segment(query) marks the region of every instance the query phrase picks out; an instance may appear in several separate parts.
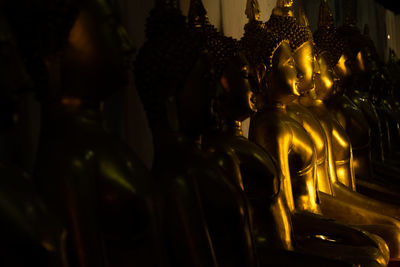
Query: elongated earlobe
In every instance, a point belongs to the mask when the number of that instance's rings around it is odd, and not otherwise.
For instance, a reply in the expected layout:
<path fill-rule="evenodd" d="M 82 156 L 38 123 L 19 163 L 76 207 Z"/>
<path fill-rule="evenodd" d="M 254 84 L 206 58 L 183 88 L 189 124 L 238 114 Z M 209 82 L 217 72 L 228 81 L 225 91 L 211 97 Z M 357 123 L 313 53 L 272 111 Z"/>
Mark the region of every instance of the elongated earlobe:
<path fill-rule="evenodd" d="M 260 64 L 256 67 L 256 70 L 257 80 L 260 85 L 263 80 L 264 80 L 266 73 L 267 68 L 266 68 L 265 64 Z"/>

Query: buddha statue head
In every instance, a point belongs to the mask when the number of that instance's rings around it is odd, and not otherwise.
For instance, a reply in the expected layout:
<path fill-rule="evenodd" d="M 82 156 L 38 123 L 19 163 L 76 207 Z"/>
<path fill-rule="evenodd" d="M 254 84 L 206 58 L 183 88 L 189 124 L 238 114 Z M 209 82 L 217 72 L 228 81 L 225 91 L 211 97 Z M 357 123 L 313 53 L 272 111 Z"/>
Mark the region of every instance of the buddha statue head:
<path fill-rule="evenodd" d="M 27 59 L 32 76 L 37 77 L 37 87 L 51 88 L 46 94 L 51 100 L 60 99 L 62 104 L 67 104 L 69 98 L 76 99 L 75 103 L 80 103 L 97 106 L 99 102 L 103 100 L 115 90 L 125 85 L 128 80 L 127 71 L 130 64 L 129 58 L 132 48 L 124 30 L 119 24 L 113 14 L 107 0 L 73 0 L 69 1 L 65 0 L 54 1 L 44 0 L 24 0 L 18 1 L 6 0 L 6 9 L 24 55 Z"/>
<path fill-rule="evenodd" d="M 150 126 L 156 135 L 159 131 L 162 135 L 165 131 L 182 132 L 186 135 L 197 137 L 205 127 L 212 125 L 211 103 L 216 94 L 215 81 L 211 72 L 211 67 L 208 60 L 209 56 L 205 51 L 202 38 L 188 27 L 184 17 L 181 13 L 176 4 L 165 1 L 158 1 L 148 17 L 146 31 L 147 40 L 139 52 L 135 61 L 136 87 L 141 98 L 149 120 Z"/>
<path fill-rule="evenodd" d="M 345 17 L 344 24 L 338 28 L 338 32 L 341 37 L 344 38 L 348 45 L 349 53 L 349 59 L 352 64 L 353 75 L 360 77 L 362 77 L 361 81 L 368 80 L 368 76 L 376 69 L 376 63 L 378 59 L 378 55 L 375 47 L 372 40 L 369 36 L 369 27 L 367 26 L 364 34 L 358 29 L 356 25 L 356 21 L 354 13 L 354 9 L 351 1 L 347 0 L 345 6 Z"/>
<path fill-rule="evenodd" d="M 315 89 L 316 99 L 322 100 L 326 100 L 331 98 L 336 92 L 334 91 L 335 87 L 335 83 L 336 77 L 333 71 L 332 67 L 329 63 L 330 56 L 328 52 L 324 51 L 317 54 L 317 64 L 319 68 L 319 72 L 316 74 L 315 81 L 316 84 Z"/>
<path fill-rule="evenodd" d="M 217 112 L 220 115 L 226 120 L 231 120 L 242 121 L 255 112 L 255 105 L 253 95 L 253 91 L 257 85 L 254 74 L 245 57 L 239 50 L 239 41 L 225 36 L 217 30 L 215 26 L 210 23 L 206 12 L 201 0 L 192 0 L 189 11 L 189 24 L 191 28 L 201 39 L 208 52 L 208 56 L 211 67 L 211 73 L 216 83 L 217 91 L 217 96 L 215 100 Z M 256 1 L 249 1 L 247 11 L 248 15 L 254 17 L 255 19 L 259 17 L 259 9 Z"/>
<path fill-rule="evenodd" d="M 245 27 L 245 34 L 241 41 L 242 46 L 246 57 L 257 74 L 258 80 L 260 84 L 260 91 L 257 95 L 257 106 L 261 107 L 272 104 L 288 104 L 298 97 L 300 94 L 298 90 L 298 75 L 295 63 L 289 41 L 281 38 L 282 36 L 266 30 L 263 24 L 250 20 Z"/>
<path fill-rule="evenodd" d="M 315 59 L 312 34 L 308 26 L 305 16 L 300 14 L 300 18 L 299 22 L 293 15 L 293 12 L 279 12 L 276 10 L 283 10 L 290 9 L 291 5 L 285 1 L 278 1 L 269 21 L 266 22 L 266 26 L 268 30 L 278 35 L 282 36 L 283 39 L 288 40 L 298 69 L 298 91 L 301 95 L 307 93 L 314 88 L 314 64 Z"/>
<path fill-rule="evenodd" d="M 314 39 L 316 47 L 317 58 L 320 64 L 321 74 L 326 70 L 324 64 L 329 68 L 333 70 L 334 78 L 335 81 L 333 89 L 334 89 L 333 93 L 338 94 L 342 94 L 344 89 L 350 84 L 352 71 L 351 70 L 351 52 L 344 38 L 339 34 L 334 26 L 333 16 L 326 0 L 321 0 L 318 27 L 317 31 L 314 34 Z M 318 81 L 322 85 L 330 85 L 329 81 L 322 84 Z"/>

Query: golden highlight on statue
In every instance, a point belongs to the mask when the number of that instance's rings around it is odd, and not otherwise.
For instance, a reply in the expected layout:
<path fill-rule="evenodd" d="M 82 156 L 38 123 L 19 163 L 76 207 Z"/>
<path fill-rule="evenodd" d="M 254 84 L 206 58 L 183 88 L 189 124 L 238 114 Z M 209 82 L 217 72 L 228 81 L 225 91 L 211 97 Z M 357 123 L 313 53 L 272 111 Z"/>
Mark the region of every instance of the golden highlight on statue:
<path fill-rule="evenodd" d="M 299 82 L 297 86 L 300 97 L 298 103 L 288 102 L 285 108 L 289 115 L 302 125 L 311 138 L 312 142 L 311 146 L 315 145 L 316 151 L 317 167 L 319 158 L 328 165 L 328 149 L 333 149 L 328 146 L 325 133 L 320 124 L 306 108 L 302 105 L 301 100 L 305 97 L 309 97 L 309 90 L 313 88 L 314 65 L 313 61 L 314 57 L 312 49 L 307 47 L 312 47 L 312 38 L 306 26 L 300 26 L 292 16 L 288 16 L 282 17 L 273 15 L 266 25 L 267 29 L 271 29 L 274 33 L 283 34 L 287 31 L 287 35 L 292 47 L 294 47 L 294 58 L 300 71 Z M 319 198 L 321 206 L 316 205 L 305 204 L 305 198 L 300 198 L 302 202 L 296 201 L 296 196 L 294 202 L 298 208 L 299 206 L 311 212 L 318 213 L 313 207 L 321 208 L 324 215 L 332 218 L 336 218 L 346 223 L 361 225 L 366 229 L 384 237 L 391 247 L 392 258 L 397 258 L 397 249 L 398 221 L 370 210 L 375 210 L 369 206 L 361 204 L 362 201 L 354 200 L 350 202 L 345 202 L 335 197 L 330 196 L 329 193 L 320 193 Z M 316 172 L 318 182 L 322 181 L 330 185 L 330 176 Z M 352 187 L 350 182 L 354 182 L 354 178 L 344 175 L 340 178 L 348 180 L 340 181 L 345 185 Z M 293 171 L 285 171 L 288 165 L 284 163 L 281 167 L 285 176 L 293 175 Z M 396 208 L 386 207 L 389 215 L 396 215 Z M 331 172 L 342 171 L 334 166 L 328 166 Z M 311 194 L 309 199 L 315 198 L 314 203 L 318 203 L 315 194 Z M 351 175 L 351 167 L 347 166 L 347 175 Z M 286 153 L 280 153 L 279 157 L 286 157 Z M 386 226 L 379 226 L 382 222 L 386 222 Z M 348 160 L 350 160 L 351 155 L 348 150 Z M 308 37 L 311 41 L 307 45 Z M 305 136 L 303 141 L 308 139 Z M 300 138 L 291 138 L 295 140 Z M 368 224 L 376 224 L 373 226 Z"/>
<path fill-rule="evenodd" d="M 2 231 L 0 265 L 9 266 L 35 265 L 64 267 L 149 266 L 249 267 L 270 266 L 386 266 L 400 261 L 400 194 L 398 165 L 400 157 L 400 106 L 394 90 L 400 66 L 392 53 L 388 66 L 384 67 L 366 30 L 363 35 L 358 29 L 348 0 L 344 26 L 337 30 L 327 0 L 321 0 L 317 32 L 312 34 L 301 0 L 297 19 L 293 10 L 294 0 L 278 0 L 268 22 L 261 22 L 259 0 L 247 0 L 245 13 L 248 19 L 241 41 L 225 36 L 210 22 L 202 0 L 190 0 L 189 16 L 182 15 L 178 0 L 156 0 L 146 23 L 146 41 L 139 51 L 132 68 L 132 45 L 123 27 L 116 21 L 110 2 L 102 0 L 0 0 L 0 101 L 3 105 L 0 129 L 13 126 L 19 89 L 33 85 L 42 106 L 40 140 L 32 184 L 27 175 L 1 162 L 0 210 Z M 104 129 L 103 108 L 105 99 L 134 79 L 153 134 L 154 159 L 151 173 L 126 145 Z M 251 118 L 249 138 L 243 136 L 242 121 Z"/>

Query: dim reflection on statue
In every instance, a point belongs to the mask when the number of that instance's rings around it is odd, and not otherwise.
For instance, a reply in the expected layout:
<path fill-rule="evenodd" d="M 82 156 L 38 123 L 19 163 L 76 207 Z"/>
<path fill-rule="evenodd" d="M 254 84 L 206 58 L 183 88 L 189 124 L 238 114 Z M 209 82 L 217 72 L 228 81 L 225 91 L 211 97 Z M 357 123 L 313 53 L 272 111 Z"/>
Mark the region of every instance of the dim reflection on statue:
<path fill-rule="evenodd" d="M 151 177 L 142 163 L 125 144 L 105 131 L 103 127 L 101 102 L 114 90 L 122 87 L 127 80 L 126 60 L 131 48 L 122 28 L 116 23 L 109 6 L 102 1 L 88 0 L 84 1 L 60 2 L 56 9 L 46 0 L 29 12 L 40 12 L 57 20 L 53 23 L 39 24 L 40 20 L 36 21 L 35 30 L 44 37 L 39 45 L 40 61 L 36 64 L 45 64 L 47 73 L 49 89 L 42 97 L 42 127 L 38 155 L 35 170 L 35 181 L 49 208 L 67 227 L 67 260 L 71 266 L 116 266 L 138 264 L 143 267 L 153 265 L 157 252 L 152 243 L 153 225 L 150 194 L 151 190 Z"/>
<path fill-rule="evenodd" d="M 62 240 L 63 230 L 49 214 L 43 202 L 35 190 L 31 177 L 8 158 L 7 161 L 0 162 L 0 172 L 1 176 L 0 189 L 0 215 L 1 239 L 0 246 L 2 253 L 0 260 L 0 265 L 13 267 L 26 266 L 34 264 L 40 266 L 66 266 L 62 259 Z M 18 122 L 20 99 L 24 90 L 31 89 L 32 83 L 28 75 L 11 28 L 3 12 L 3 1 L 0 1 L 0 94 L 1 109 L 0 120 L 0 132 L 3 138 L 7 138 L 7 133 L 11 131 L 18 126 Z"/>
<path fill-rule="evenodd" d="M 216 94 L 215 80 L 211 70 L 218 71 L 237 49 L 237 41 L 225 37 L 219 33 L 210 24 L 205 28 L 189 28 L 179 10 L 174 4 L 160 1 L 152 11 L 148 20 L 147 41 L 140 51 L 136 63 L 136 84 L 144 105 L 153 133 L 155 152 L 153 172 L 157 180 L 158 194 L 158 211 L 161 224 L 162 241 L 165 247 L 168 261 L 173 266 L 256 266 L 256 261 L 247 203 L 244 195 L 239 186 L 228 179 L 214 162 L 210 161 L 198 147 L 198 138 L 213 122 L 211 114 L 211 100 Z M 204 9 L 197 1 L 191 4 L 191 12 L 206 14 Z M 209 38 L 209 30 L 215 34 Z M 215 46 L 208 46 L 213 43 L 219 43 Z M 205 47 L 208 52 L 204 54 Z"/>

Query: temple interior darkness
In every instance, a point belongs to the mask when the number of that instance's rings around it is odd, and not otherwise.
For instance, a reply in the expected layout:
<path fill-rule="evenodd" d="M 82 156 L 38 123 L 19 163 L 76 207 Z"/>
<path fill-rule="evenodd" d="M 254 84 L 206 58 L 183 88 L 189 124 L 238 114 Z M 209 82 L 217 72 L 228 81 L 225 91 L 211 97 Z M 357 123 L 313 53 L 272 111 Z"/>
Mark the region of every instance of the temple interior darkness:
<path fill-rule="evenodd" d="M 0 0 L 0 267 L 38 266 L 45 267 L 222 267 L 302 266 L 309 267 L 354 266 L 400 266 L 400 58 L 400 9 L 391 1 L 379 0 L 22 0 Z"/>

